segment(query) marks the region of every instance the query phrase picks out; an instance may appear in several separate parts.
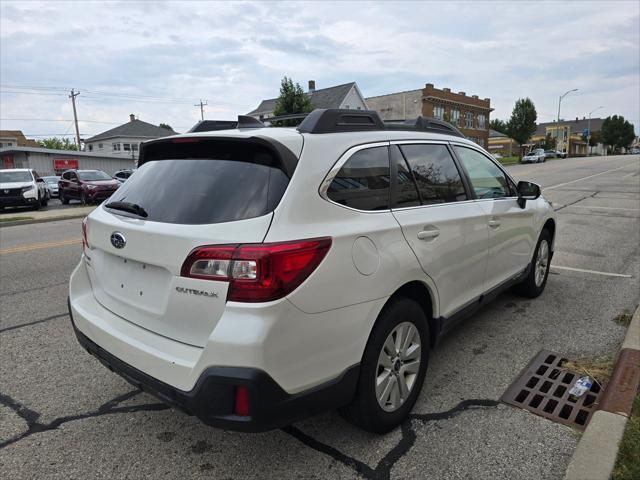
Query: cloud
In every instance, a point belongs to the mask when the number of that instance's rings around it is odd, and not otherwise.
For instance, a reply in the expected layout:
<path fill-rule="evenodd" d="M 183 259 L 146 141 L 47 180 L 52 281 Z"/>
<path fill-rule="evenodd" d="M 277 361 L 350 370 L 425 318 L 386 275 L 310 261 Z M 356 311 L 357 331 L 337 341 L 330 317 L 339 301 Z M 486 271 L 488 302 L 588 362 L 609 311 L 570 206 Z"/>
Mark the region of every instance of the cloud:
<path fill-rule="evenodd" d="M 76 2 L 24 2 L 4 0 L 0 5 L 1 118 L 36 118 L 42 121 L 0 120 L 3 129 L 22 129 L 26 134 L 65 133 L 71 119 L 70 102 L 64 89 L 12 94 L 6 91 L 24 91 L 9 85 L 79 88 L 78 106 L 83 136 L 93 135 L 127 119 L 130 112 L 151 123 L 165 122 L 185 131 L 199 119 L 199 109 L 193 105 L 201 99 L 208 99 L 207 116 L 228 119 L 255 108 L 261 99 L 276 96 L 283 74 L 303 84 L 314 78 L 319 88 L 356 80 L 365 97 L 418 88 L 428 82 L 492 99 L 493 118 L 507 118 L 516 99 L 527 96 L 535 102 L 542 122 L 554 118 L 559 94 L 574 87 L 580 91 L 563 102 L 562 117 L 581 117 L 600 105 L 606 106 L 598 114 L 622 114 L 640 127 L 640 32 L 640 5 L 635 1 L 570 3 L 562 2 L 228 2 L 84 2 L 81 9 Z M 111 98 L 97 92 L 117 94 Z"/>

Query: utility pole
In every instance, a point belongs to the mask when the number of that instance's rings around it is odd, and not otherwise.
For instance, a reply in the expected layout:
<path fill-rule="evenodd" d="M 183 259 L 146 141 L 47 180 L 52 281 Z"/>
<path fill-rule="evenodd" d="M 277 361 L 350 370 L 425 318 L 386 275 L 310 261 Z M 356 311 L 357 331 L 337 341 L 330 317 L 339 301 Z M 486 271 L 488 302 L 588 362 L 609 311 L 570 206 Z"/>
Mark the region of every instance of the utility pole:
<path fill-rule="evenodd" d="M 556 149 L 560 150 L 559 149 L 558 142 L 559 132 L 560 112 L 562 99 L 569 94 L 578 90 L 577 88 L 568 91 L 563 94 L 559 97 L 559 102 L 557 119 L 556 132 Z M 568 157 L 568 152 L 566 152 Z"/>
<path fill-rule="evenodd" d="M 73 109 L 74 119 L 76 134 L 76 139 L 78 150 L 79 152 L 81 149 L 81 144 L 78 123 L 77 114 L 76 110 L 75 97 L 80 96 L 80 92 L 75 92 L 74 94 L 74 89 L 72 89 L 69 98 L 71 98 L 72 102 Z"/>
<path fill-rule="evenodd" d="M 204 112 L 203 107 L 209 104 L 207 103 L 206 99 L 204 103 L 203 103 L 202 99 L 201 99 L 199 104 L 195 104 L 194 106 L 198 107 L 198 106 L 200 107 L 201 115 L 201 120 L 204 121 Z"/>
<path fill-rule="evenodd" d="M 590 141 L 591 135 L 590 122 L 592 113 L 602 108 L 605 108 L 602 106 L 600 106 L 595 109 L 589 113 L 588 117 L 587 138 L 587 155 L 590 155 L 591 151 Z"/>

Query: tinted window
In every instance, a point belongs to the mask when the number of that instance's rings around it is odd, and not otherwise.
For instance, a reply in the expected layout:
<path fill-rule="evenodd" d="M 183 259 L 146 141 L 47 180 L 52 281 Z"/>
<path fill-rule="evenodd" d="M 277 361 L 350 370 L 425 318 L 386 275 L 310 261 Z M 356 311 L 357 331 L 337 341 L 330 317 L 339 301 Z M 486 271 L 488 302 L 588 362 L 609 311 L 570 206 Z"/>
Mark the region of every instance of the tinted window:
<path fill-rule="evenodd" d="M 397 179 L 395 205 L 397 207 L 405 207 L 416 206 L 421 204 L 415 181 L 411 172 L 408 168 L 407 164 L 398 147 L 394 145 L 391 150 L 393 162 L 396 166 L 396 177 Z"/>
<path fill-rule="evenodd" d="M 401 145 L 401 150 L 405 157 L 417 185 L 421 200 L 424 205 L 466 200 L 467 198 L 461 178 L 453 159 L 445 145 L 416 144 L 418 145 Z"/>
<path fill-rule="evenodd" d="M 168 223 L 187 224 L 211 224 L 246 219 L 265 215 L 277 206 L 288 184 L 289 180 L 271 154 L 261 148 L 239 147 L 220 148 L 219 155 L 227 158 L 184 158 L 147 161 L 116 191 L 110 200 L 131 202 L 139 205 L 147 211 L 149 220 Z M 216 155 L 215 146 L 210 145 L 206 150 L 194 151 L 190 154 Z"/>
<path fill-rule="evenodd" d="M 477 198 L 498 198 L 510 196 L 509 188 L 506 177 L 502 171 L 490 160 L 482 154 L 472 149 L 455 146 L 456 154 L 457 154 L 468 173 L 469 178 Z"/>
<path fill-rule="evenodd" d="M 389 208 L 389 194 L 390 176 L 388 152 L 387 147 L 375 147 L 361 150 L 355 153 L 342 167 L 328 188 L 327 195 L 333 201 L 349 207 L 361 210 L 383 210 Z"/>

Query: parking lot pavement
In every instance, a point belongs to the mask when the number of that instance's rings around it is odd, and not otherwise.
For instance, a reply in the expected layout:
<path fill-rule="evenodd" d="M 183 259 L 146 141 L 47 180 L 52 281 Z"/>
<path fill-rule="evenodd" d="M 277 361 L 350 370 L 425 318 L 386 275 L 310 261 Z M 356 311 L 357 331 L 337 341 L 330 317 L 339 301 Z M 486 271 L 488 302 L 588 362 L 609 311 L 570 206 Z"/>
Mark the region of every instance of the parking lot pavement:
<path fill-rule="evenodd" d="M 611 320 L 624 311 L 632 312 L 640 300 L 640 159 L 636 156 L 561 160 L 508 168 L 516 178 L 540 182 L 559 213 L 559 226 L 552 272 L 545 293 L 534 301 L 505 293 L 447 336 L 432 354 L 426 383 L 411 418 L 403 426 L 383 436 L 365 433 L 346 423 L 333 411 L 276 431 L 260 434 L 243 434 L 210 428 L 138 391 L 107 370 L 80 348 L 73 335 L 66 312 L 67 279 L 80 254 L 80 245 L 63 243 L 80 236 L 80 220 L 2 228 L 0 234 L 1 250 L 22 244 L 28 249 L 0 256 L 0 478 L 98 478 L 160 476 L 171 478 L 397 478 L 550 479 L 561 478 L 579 437 L 575 430 L 499 403 L 498 399 L 530 359 L 541 349 L 555 350 L 570 358 L 606 353 L 615 348 L 626 330 Z M 37 248 L 48 239 L 58 246 Z"/>

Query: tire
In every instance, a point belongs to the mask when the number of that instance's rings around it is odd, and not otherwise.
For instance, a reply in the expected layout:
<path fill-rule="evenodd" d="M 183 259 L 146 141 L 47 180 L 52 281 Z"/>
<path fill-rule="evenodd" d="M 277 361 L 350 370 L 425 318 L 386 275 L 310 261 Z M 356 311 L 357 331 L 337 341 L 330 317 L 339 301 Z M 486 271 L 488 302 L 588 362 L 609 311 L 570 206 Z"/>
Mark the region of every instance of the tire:
<path fill-rule="evenodd" d="M 536 298 L 544 291 L 548 277 L 551 258 L 551 235 L 547 229 L 543 229 L 537 244 L 534 256 L 530 266 L 529 272 L 525 278 L 519 283 L 513 287 L 513 291 L 519 295 L 529 298 Z"/>
<path fill-rule="evenodd" d="M 39 196 L 33 207 L 33 210 L 36 211 L 40 209 L 42 205 L 42 201 L 40 197 Z"/>
<path fill-rule="evenodd" d="M 46 193 L 45 196 L 41 201 L 41 205 L 42 207 L 46 207 L 48 204 L 49 197 Z"/>
<path fill-rule="evenodd" d="M 80 200 L 82 205 L 87 205 L 88 203 L 87 197 L 85 192 L 83 191 L 82 190 Z"/>
<path fill-rule="evenodd" d="M 427 319 L 420 305 L 411 299 L 399 298 L 386 305 L 380 314 L 367 343 L 363 357 L 355 396 L 349 405 L 340 409 L 340 413 L 348 421 L 367 431 L 377 433 L 385 433 L 402 423 L 410 412 L 420 393 L 427 370 L 429 356 L 430 338 Z M 394 348 L 393 340 L 399 338 L 412 336 L 411 344 L 404 351 L 408 353 L 403 359 Z M 378 380 L 382 380 L 378 392 L 391 392 L 387 395 L 382 393 L 383 400 L 379 401 L 376 393 Z M 396 358 L 391 359 L 385 344 L 392 347 L 391 352 Z M 404 399 L 399 382 L 404 382 Z M 383 358 L 388 367 L 381 364 Z"/>
<path fill-rule="evenodd" d="M 67 198 L 62 190 L 60 190 L 59 193 L 59 198 L 62 204 L 66 205 L 69 204 L 69 199 Z"/>

